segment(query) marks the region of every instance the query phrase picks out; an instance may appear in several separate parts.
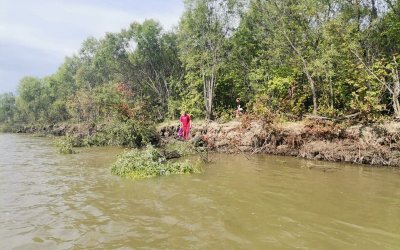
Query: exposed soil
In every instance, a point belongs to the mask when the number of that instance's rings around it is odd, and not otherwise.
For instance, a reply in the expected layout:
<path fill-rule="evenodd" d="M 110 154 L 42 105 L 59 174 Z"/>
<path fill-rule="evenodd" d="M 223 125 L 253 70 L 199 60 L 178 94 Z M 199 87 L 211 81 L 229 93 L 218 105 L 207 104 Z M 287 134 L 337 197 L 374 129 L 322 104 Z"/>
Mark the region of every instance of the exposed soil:
<path fill-rule="evenodd" d="M 211 150 L 216 152 L 235 153 L 245 152 L 249 154 L 265 153 L 270 154 L 293 156 L 311 159 L 374 165 L 400 167 L 400 122 L 390 122 L 379 124 L 347 126 L 328 121 L 314 120 L 308 120 L 300 122 L 284 123 L 270 123 L 259 120 L 242 119 L 241 121 L 233 121 L 221 124 L 214 122 L 194 122 L 191 131 L 191 142 L 196 143 L 202 142 Z M 24 133 L 36 133 L 51 134 L 55 136 L 61 136 L 67 134 L 72 134 L 77 138 L 88 136 L 102 130 L 104 125 L 85 124 L 73 125 L 58 124 L 49 126 L 35 127 L 21 127 L 15 132 Z M 161 138 L 168 141 L 177 136 L 178 123 L 159 125 L 158 132 Z"/>
<path fill-rule="evenodd" d="M 191 132 L 193 142 L 203 141 L 210 149 L 217 152 L 236 153 L 244 152 L 252 154 L 262 153 L 302 157 L 312 159 L 382 166 L 400 166 L 400 123 L 393 122 L 381 124 L 367 125 L 345 126 L 328 121 L 312 120 L 302 122 L 273 124 L 260 121 L 253 121 L 243 120 L 220 124 L 214 122 L 193 124 Z M 166 140 L 176 137 L 177 125 L 165 125 L 158 128 L 159 135 Z"/>

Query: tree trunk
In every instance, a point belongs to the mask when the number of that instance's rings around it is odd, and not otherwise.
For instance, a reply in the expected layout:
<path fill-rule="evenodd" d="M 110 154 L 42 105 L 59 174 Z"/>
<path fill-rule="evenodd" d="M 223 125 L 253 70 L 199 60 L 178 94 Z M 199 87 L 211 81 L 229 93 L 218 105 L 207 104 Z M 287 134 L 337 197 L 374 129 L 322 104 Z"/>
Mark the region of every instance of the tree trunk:
<path fill-rule="evenodd" d="M 329 76 L 329 80 L 330 92 L 330 100 L 331 98 L 330 103 L 331 108 L 333 111 L 334 105 L 334 96 L 333 85 L 332 81 L 331 76 Z"/>
<path fill-rule="evenodd" d="M 397 94 L 393 94 L 392 99 L 393 97 L 393 102 L 394 114 L 396 118 L 400 118 L 400 104 L 398 99 L 399 97 L 398 92 Z"/>
<path fill-rule="evenodd" d="M 206 113 L 206 119 L 208 120 L 212 120 L 213 118 L 212 107 L 213 109 L 213 99 L 214 81 L 214 77 L 212 76 L 204 76 L 203 74 L 203 88 L 205 105 Z"/>
<path fill-rule="evenodd" d="M 309 82 L 312 93 L 313 101 L 313 115 L 317 115 L 317 96 L 316 92 L 315 83 L 307 69 L 304 69 L 304 73 L 305 73 Z"/>
<path fill-rule="evenodd" d="M 378 17 L 377 11 L 376 4 L 375 0 L 371 0 L 371 19 L 374 20 Z"/>
<path fill-rule="evenodd" d="M 307 67 L 307 63 L 305 59 L 303 57 L 301 53 L 297 50 L 298 53 L 301 60 L 303 64 L 303 72 L 306 76 L 309 82 L 312 93 L 313 103 L 313 115 L 317 115 L 318 104 L 317 103 L 317 95 L 316 91 L 315 82 L 312 77 Z"/>
<path fill-rule="evenodd" d="M 168 112 L 168 104 L 169 94 L 168 87 L 165 81 L 164 80 L 164 84 L 160 84 L 161 86 L 160 92 L 161 106 L 162 110 L 161 119 L 163 120 L 166 116 Z"/>
<path fill-rule="evenodd" d="M 163 120 L 168 112 L 168 106 L 167 101 L 168 99 L 166 95 L 164 94 L 161 95 L 161 99 L 162 111 L 163 111 L 161 115 L 160 119 Z"/>
<path fill-rule="evenodd" d="M 315 83 L 309 71 L 308 70 L 307 63 L 301 52 L 292 42 L 289 37 L 285 34 L 284 33 L 285 38 L 286 38 L 290 45 L 297 54 L 302 62 L 303 66 L 303 72 L 306 76 L 309 82 L 313 97 L 313 115 L 317 115 L 317 96 L 316 92 Z"/>
<path fill-rule="evenodd" d="M 399 101 L 400 89 L 400 79 L 398 69 L 398 65 L 396 61 L 396 58 L 393 58 L 394 65 L 393 66 L 392 72 L 393 76 L 393 95 L 392 93 L 393 102 L 394 114 L 396 118 L 400 118 L 400 105 Z"/>

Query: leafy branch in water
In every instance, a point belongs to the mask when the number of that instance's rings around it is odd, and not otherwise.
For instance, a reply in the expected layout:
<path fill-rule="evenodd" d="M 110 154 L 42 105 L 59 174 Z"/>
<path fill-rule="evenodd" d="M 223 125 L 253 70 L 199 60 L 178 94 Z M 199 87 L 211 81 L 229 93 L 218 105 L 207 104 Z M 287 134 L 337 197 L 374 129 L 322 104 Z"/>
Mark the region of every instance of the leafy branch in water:
<path fill-rule="evenodd" d="M 160 154 L 157 149 L 152 146 L 148 145 L 144 150 L 134 149 L 127 151 L 122 154 L 118 156 L 117 161 L 112 165 L 111 172 L 116 175 L 123 177 L 126 177 L 134 179 L 141 179 L 150 177 L 177 174 L 198 173 L 202 172 L 199 166 L 193 165 L 186 162 L 172 162 L 166 161 L 165 157 Z"/>
<path fill-rule="evenodd" d="M 196 150 L 193 144 L 182 141 L 176 140 L 171 140 L 173 141 L 169 141 L 165 146 L 165 150 L 169 152 L 173 152 L 175 151 L 179 153 L 179 155 L 183 156 L 187 156 L 196 154 Z"/>
<path fill-rule="evenodd" d="M 74 140 L 75 140 L 73 136 L 67 135 L 68 136 L 64 136 L 56 140 L 55 140 L 54 144 L 58 149 L 59 153 L 64 154 L 74 154 L 78 152 L 73 148 L 74 146 Z"/>

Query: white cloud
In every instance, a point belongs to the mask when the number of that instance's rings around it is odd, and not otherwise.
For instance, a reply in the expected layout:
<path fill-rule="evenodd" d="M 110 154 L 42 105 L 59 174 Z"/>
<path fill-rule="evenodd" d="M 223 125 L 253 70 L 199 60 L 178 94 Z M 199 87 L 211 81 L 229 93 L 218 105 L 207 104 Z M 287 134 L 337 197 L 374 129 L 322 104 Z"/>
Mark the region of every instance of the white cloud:
<path fill-rule="evenodd" d="M 82 41 L 89 36 L 93 36 L 98 37 L 103 36 L 105 32 L 118 32 L 123 28 L 127 28 L 132 21 L 143 21 L 147 18 L 152 18 L 159 19 L 168 29 L 175 25 L 179 17 L 177 13 L 169 12 L 171 14 L 157 13 L 141 13 L 132 9 L 123 11 L 99 6 L 82 3 L 58 1 L 42 1 L 27 1 L 22 4 L 19 0 L 14 4 L 6 6 L 7 13 L 5 18 L 0 18 L 0 40 L 14 43 L 37 49 L 42 49 L 67 55 L 78 49 Z M 17 19 L 15 14 L 18 14 Z"/>
<path fill-rule="evenodd" d="M 124 28 L 128 28 L 130 23 L 137 21 L 141 22 L 150 18 L 157 19 L 166 29 L 170 29 L 177 24 L 183 9 L 183 3 L 179 0 L 167 0 L 163 1 L 149 0 L 145 1 L 137 0 L 121 0 L 115 1 L 107 0 L 13 0 L 0 0 L 0 43 L 13 50 L 0 49 L 1 57 L 5 60 L 0 60 L 0 68 L 6 78 L 0 79 L 0 86 L 5 82 L 16 85 L 15 79 L 7 79 L 5 71 L 7 67 L 1 63 L 7 61 L 13 61 L 13 65 L 21 65 L 20 73 L 21 77 L 29 73 L 22 70 L 29 67 L 28 63 L 41 63 L 47 67 L 49 61 L 55 62 L 59 65 L 53 65 L 50 70 L 38 72 L 39 77 L 50 73 L 61 64 L 64 56 L 71 55 L 79 49 L 83 41 L 90 36 L 98 38 L 104 36 L 106 32 L 118 32 Z M 15 51 L 20 51 L 19 55 L 15 56 Z M 27 59 L 21 60 L 23 53 Z"/>
<path fill-rule="evenodd" d="M 42 31 L 28 26 L 8 25 L 0 25 L 0 39 L 4 42 L 17 46 L 22 46 L 33 49 L 45 51 L 46 53 L 59 55 L 62 54 L 70 54 L 74 52 L 72 44 L 62 39 L 56 39 L 48 35 L 43 33 Z"/>

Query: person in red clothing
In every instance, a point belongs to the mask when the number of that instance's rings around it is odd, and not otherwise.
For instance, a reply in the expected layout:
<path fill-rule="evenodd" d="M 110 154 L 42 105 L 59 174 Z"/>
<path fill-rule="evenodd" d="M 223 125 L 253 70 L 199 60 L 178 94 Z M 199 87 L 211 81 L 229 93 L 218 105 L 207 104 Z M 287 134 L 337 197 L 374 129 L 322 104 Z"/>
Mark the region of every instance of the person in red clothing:
<path fill-rule="evenodd" d="M 191 125 L 191 118 L 189 114 L 188 115 L 186 111 L 184 111 L 182 117 L 181 115 L 180 120 L 181 126 L 183 130 L 183 135 L 185 142 L 186 140 L 187 142 L 190 131 Z"/>

